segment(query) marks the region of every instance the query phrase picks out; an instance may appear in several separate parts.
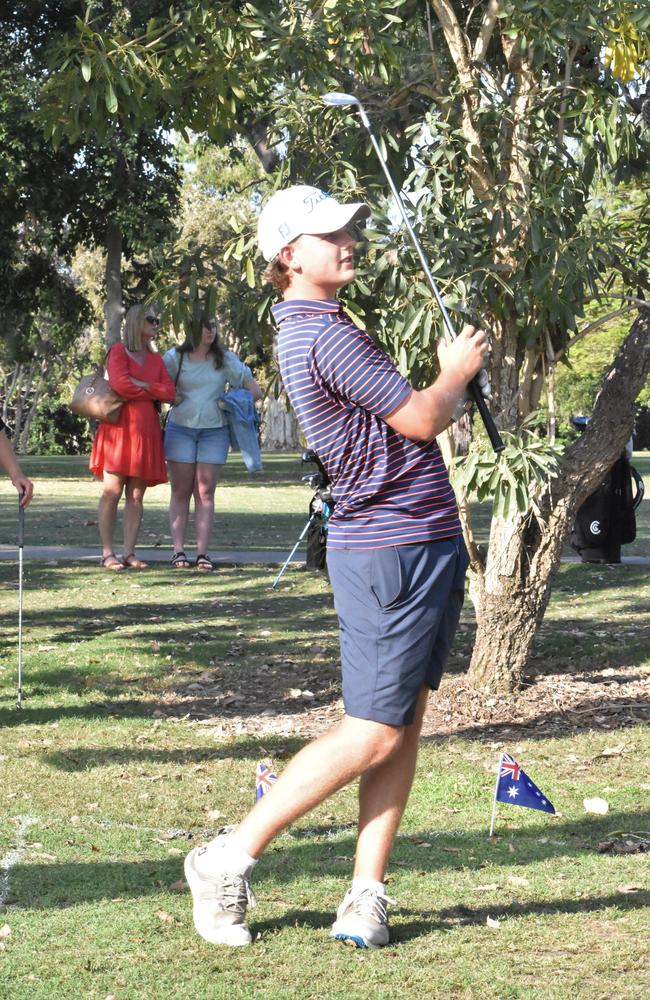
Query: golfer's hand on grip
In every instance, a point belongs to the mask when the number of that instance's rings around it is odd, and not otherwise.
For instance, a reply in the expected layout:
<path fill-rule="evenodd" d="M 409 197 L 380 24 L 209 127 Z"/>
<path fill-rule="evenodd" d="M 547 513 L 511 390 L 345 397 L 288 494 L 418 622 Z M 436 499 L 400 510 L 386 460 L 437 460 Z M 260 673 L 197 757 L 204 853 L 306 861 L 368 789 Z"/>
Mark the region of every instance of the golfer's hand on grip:
<path fill-rule="evenodd" d="M 438 356 L 441 372 L 455 375 L 466 384 L 483 368 L 487 361 L 489 350 L 489 344 L 486 332 L 481 329 L 466 325 L 455 340 L 451 342 L 441 340 L 438 345 Z"/>
<path fill-rule="evenodd" d="M 405 402 L 385 418 L 387 423 L 397 431 L 412 440 L 426 441 L 435 438 L 453 420 L 456 407 L 465 400 L 467 384 L 483 366 L 488 353 L 488 339 L 484 331 L 467 325 L 452 343 L 439 346 L 440 374 L 433 384 L 423 390 L 414 390 Z"/>

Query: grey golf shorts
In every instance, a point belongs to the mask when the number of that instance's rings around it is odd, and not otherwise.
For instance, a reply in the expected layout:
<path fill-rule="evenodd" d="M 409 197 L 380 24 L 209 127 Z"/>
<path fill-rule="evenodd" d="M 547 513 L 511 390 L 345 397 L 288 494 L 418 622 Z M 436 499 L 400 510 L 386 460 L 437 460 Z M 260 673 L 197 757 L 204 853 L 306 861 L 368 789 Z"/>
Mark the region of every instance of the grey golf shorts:
<path fill-rule="evenodd" d="M 442 540 L 368 550 L 328 550 L 327 562 L 339 624 L 344 708 L 347 715 L 396 726 L 408 725 L 413 721 L 418 695 L 424 683 L 436 690 L 439 685 L 457 626 L 463 602 L 465 575 L 469 560 L 462 536 Z"/>

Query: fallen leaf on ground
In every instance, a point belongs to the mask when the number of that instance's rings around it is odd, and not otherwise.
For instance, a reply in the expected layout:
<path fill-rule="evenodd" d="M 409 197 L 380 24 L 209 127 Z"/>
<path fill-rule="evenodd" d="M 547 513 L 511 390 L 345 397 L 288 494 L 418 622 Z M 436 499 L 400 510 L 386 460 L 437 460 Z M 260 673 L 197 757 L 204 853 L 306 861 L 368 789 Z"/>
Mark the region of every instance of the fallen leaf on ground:
<path fill-rule="evenodd" d="M 207 810 L 207 819 L 211 821 L 216 820 L 223 818 L 223 814 L 218 810 Z"/>
<path fill-rule="evenodd" d="M 597 797 L 587 798 L 583 800 L 585 812 L 603 815 L 609 812 L 609 805 L 607 801 L 601 798 L 596 796 Z"/>
<path fill-rule="evenodd" d="M 486 920 L 487 926 L 491 928 L 496 930 L 500 929 L 500 921 L 492 918 L 488 916 Z"/>
<path fill-rule="evenodd" d="M 628 884 L 619 887 L 619 891 L 626 894 L 630 894 L 638 892 L 641 892 L 645 890 L 645 886 L 641 885 L 633 884 Z"/>
<path fill-rule="evenodd" d="M 507 881 L 511 884 L 519 886 L 527 886 L 530 884 L 528 879 L 524 877 L 518 876 L 510 876 Z"/>
<path fill-rule="evenodd" d="M 623 754 L 625 751 L 625 745 L 619 745 L 612 747 L 607 747 L 603 749 L 600 754 L 596 755 L 598 757 L 604 757 L 617 756 Z"/>
<path fill-rule="evenodd" d="M 156 916 L 163 922 L 172 924 L 176 921 L 170 914 L 163 910 L 156 911 Z"/>
<path fill-rule="evenodd" d="M 8 938 L 11 934 L 11 930 L 9 924 L 4 924 L 0 929 L 0 939 Z"/>
<path fill-rule="evenodd" d="M 478 885 L 473 887 L 474 891 L 496 891 L 500 886 L 496 883 L 491 883 L 487 884 Z"/>
<path fill-rule="evenodd" d="M 183 878 L 169 885 L 169 889 L 175 891 L 184 891 L 189 888 L 188 884 Z"/>

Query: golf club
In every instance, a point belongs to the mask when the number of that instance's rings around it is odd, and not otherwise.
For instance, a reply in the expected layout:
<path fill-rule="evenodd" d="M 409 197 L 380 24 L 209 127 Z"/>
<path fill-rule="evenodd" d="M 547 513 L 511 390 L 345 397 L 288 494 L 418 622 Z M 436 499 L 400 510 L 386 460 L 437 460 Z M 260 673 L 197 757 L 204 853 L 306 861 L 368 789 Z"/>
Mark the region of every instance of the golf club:
<path fill-rule="evenodd" d="M 378 142 L 372 130 L 369 119 L 361 102 L 354 95 L 338 92 L 332 92 L 321 96 L 325 105 L 338 107 L 355 106 L 363 124 L 367 130 L 392 192 L 419 258 L 435 299 L 440 309 L 448 335 L 453 341 L 457 335 L 450 318 L 419 241 L 407 215 L 405 207 L 391 175 Z M 480 414 L 495 453 L 503 450 L 504 444 L 488 408 L 480 386 L 475 375 L 468 385 L 470 392 Z"/>
<path fill-rule="evenodd" d="M 23 557 L 24 535 L 24 524 L 25 508 L 21 505 L 22 493 L 19 497 L 18 536 L 19 591 L 18 630 L 18 683 L 16 710 L 22 709 L 22 616 L 23 594 Z"/>

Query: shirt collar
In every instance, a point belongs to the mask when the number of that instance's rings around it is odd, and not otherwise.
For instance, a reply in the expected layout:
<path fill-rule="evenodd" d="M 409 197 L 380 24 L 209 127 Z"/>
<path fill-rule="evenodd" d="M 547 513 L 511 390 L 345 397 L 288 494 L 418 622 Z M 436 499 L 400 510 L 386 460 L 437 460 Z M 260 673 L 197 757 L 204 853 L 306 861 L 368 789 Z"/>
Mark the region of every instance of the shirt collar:
<path fill-rule="evenodd" d="M 275 304 L 271 310 L 277 323 L 303 316 L 312 316 L 320 314 L 337 314 L 341 309 L 341 303 L 337 300 L 310 300 L 292 299 Z"/>

